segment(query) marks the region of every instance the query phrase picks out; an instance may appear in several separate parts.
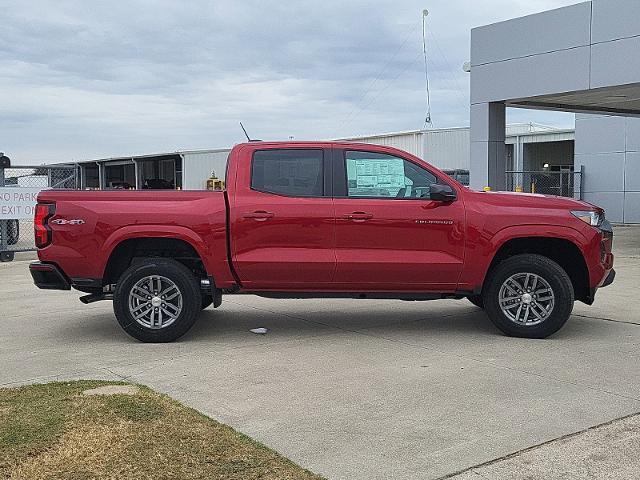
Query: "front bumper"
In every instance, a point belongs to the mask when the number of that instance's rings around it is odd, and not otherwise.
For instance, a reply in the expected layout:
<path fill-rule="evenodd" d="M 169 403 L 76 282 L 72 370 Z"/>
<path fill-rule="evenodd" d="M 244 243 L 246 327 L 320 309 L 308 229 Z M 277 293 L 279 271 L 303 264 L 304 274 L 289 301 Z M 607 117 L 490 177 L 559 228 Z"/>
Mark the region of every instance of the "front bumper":
<path fill-rule="evenodd" d="M 56 265 L 47 263 L 37 262 L 33 262 L 29 265 L 29 269 L 36 286 L 41 289 L 66 290 L 71 290 L 71 283 L 61 270 Z"/>
<path fill-rule="evenodd" d="M 601 230 L 602 236 L 600 247 L 601 253 L 601 262 L 607 274 L 598 286 L 600 288 L 608 286 L 614 281 L 616 273 L 613 268 L 614 256 L 612 252 L 614 232 L 612 226 L 608 221 L 604 220 L 599 229 Z"/>
<path fill-rule="evenodd" d="M 601 287 L 605 287 L 613 283 L 614 279 L 615 279 L 616 273 L 614 269 L 611 269 L 609 273 L 600 286 Z"/>

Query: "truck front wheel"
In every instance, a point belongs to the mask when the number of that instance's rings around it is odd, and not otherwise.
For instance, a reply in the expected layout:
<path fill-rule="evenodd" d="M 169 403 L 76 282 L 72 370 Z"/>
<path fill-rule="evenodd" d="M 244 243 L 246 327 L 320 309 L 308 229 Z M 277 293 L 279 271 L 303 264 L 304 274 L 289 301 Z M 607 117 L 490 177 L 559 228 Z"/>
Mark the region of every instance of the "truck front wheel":
<path fill-rule="evenodd" d="M 118 282 L 114 294 L 114 312 L 121 327 L 131 336 L 143 342 L 157 343 L 173 341 L 185 334 L 194 324 L 201 310 L 202 301 L 200 287 L 196 278 L 189 269 L 175 260 L 160 258 L 149 258 L 130 267 L 123 273 Z"/>
<path fill-rule="evenodd" d="M 529 338 L 545 338 L 559 330 L 568 320 L 574 304 L 574 292 L 571 280 L 565 271 L 555 262 L 541 255 L 529 254 L 522 254 L 508 258 L 494 268 L 483 291 L 484 308 L 492 322 L 504 333 L 510 336 Z"/>

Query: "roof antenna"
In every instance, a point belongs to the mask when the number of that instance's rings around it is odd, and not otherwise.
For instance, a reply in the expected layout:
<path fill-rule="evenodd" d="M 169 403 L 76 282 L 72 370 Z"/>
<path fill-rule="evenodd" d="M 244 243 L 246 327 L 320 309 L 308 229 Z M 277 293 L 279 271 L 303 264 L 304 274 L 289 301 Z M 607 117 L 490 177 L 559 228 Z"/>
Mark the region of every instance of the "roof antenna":
<path fill-rule="evenodd" d="M 239 122 L 242 129 L 247 139 L 247 141 L 252 142 L 259 142 L 262 140 L 256 139 L 251 139 L 248 134 L 245 128 L 242 123 L 243 122 Z"/>
<path fill-rule="evenodd" d="M 246 130 L 241 121 L 239 123 L 247 139 L 247 141 L 251 142 L 251 139 L 248 134 Z"/>

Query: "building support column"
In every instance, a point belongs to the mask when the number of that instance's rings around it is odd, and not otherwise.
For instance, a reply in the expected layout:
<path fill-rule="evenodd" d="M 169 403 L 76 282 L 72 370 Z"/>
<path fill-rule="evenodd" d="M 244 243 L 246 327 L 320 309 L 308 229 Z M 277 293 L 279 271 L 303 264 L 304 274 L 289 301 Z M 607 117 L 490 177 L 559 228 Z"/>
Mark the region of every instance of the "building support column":
<path fill-rule="evenodd" d="M 143 189 L 142 169 L 139 163 L 136 159 L 133 158 L 131 159 L 134 165 L 135 188 L 137 190 Z"/>
<path fill-rule="evenodd" d="M 98 162 L 99 185 L 99 190 L 105 190 L 106 188 L 106 174 L 104 165 L 102 162 Z"/>
<path fill-rule="evenodd" d="M 506 107 L 504 102 L 495 102 L 491 103 L 471 104 L 471 133 L 470 186 L 475 189 L 481 189 L 488 186 L 493 190 L 504 190 L 505 186 L 506 154 L 505 140 L 506 136 Z"/>
<path fill-rule="evenodd" d="M 525 172 L 524 163 L 524 144 L 522 136 L 518 135 L 516 140 L 515 149 L 514 162 L 512 170 L 519 172 Z M 516 177 L 513 183 L 514 191 L 516 187 L 521 187 L 525 192 L 524 187 L 525 187 L 524 182 L 526 175 L 523 173 L 514 174 L 515 178 Z"/>

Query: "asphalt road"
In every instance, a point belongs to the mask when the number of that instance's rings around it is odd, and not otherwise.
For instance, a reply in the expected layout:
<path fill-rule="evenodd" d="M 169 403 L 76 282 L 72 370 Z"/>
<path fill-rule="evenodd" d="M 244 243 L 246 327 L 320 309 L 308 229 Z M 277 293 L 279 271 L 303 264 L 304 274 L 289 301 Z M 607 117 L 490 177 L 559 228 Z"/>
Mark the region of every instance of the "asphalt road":
<path fill-rule="evenodd" d="M 249 296 L 226 297 L 221 309 L 205 311 L 194 329 L 177 344 L 141 345 L 125 335 L 117 325 L 108 301 L 86 306 L 77 301 L 78 292 L 45 292 L 32 286 L 26 260 L 0 265 L 0 386 L 75 378 L 122 379 L 147 384 L 267 444 L 303 466 L 333 479 L 395 479 L 436 478 L 461 472 L 458 479 L 495 478 L 596 478 L 605 470 L 610 478 L 632 478 L 640 469 L 635 453 L 640 449 L 640 422 L 636 416 L 595 429 L 591 427 L 640 412 L 640 308 L 636 299 L 640 277 L 640 228 L 624 227 L 616 229 L 616 283 L 600 291 L 594 307 L 578 304 L 565 328 L 546 341 L 505 338 L 489 323 L 483 312 L 466 301 L 409 302 L 364 300 L 272 300 Z M 268 327 L 269 333 L 261 336 L 248 332 L 253 327 Z"/>

